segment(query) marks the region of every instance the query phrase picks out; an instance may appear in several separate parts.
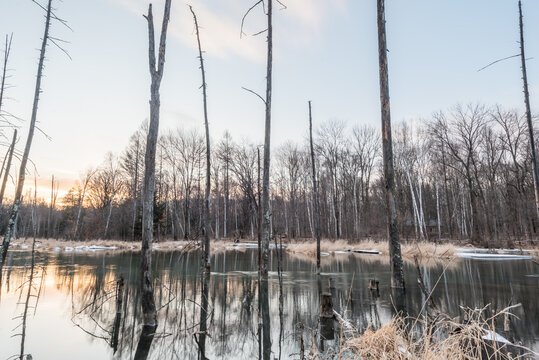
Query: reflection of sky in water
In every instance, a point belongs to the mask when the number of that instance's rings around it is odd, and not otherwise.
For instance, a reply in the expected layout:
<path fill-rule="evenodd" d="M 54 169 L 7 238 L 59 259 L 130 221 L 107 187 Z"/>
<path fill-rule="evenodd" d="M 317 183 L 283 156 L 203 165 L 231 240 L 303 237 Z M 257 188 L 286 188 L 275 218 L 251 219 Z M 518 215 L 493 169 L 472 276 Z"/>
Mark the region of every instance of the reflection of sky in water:
<path fill-rule="evenodd" d="M 33 308 L 29 309 L 25 349 L 37 359 L 52 359 L 76 357 L 80 359 L 112 358 L 123 359 L 133 358 L 140 332 L 140 305 L 134 305 L 138 299 L 138 270 L 139 258 L 137 253 L 40 253 L 37 257 L 33 295 L 41 291 L 35 314 Z M 336 255 L 323 258 L 323 270 L 320 283 L 314 274 L 314 263 L 284 254 L 283 277 L 284 339 L 282 345 L 283 359 L 299 352 L 297 324 L 304 323 L 306 344 L 310 344 L 309 338 L 318 325 L 318 288 L 333 293 L 335 310 L 345 313 L 358 328 L 363 329 L 371 323 L 385 323 L 392 317 L 392 306 L 389 294 L 389 270 L 387 258 L 378 256 Z M 539 283 L 533 263 L 529 261 L 476 261 L 464 260 L 451 264 L 441 278 L 443 266 L 432 261 L 422 268 L 425 285 L 430 288 L 440 279 L 433 296 L 443 312 L 459 315 L 458 306 L 481 307 L 490 303 L 493 310 L 499 310 L 512 303 L 523 303 L 514 312 L 520 319 L 511 319 L 511 334 L 502 333 L 507 338 L 518 341 L 537 350 L 539 346 Z M 256 358 L 258 354 L 256 335 L 257 326 L 256 265 L 256 249 L 243 252 L 222 253 L 213 257 L 209 299 L 210 303 L 208 326 L 211 337 L 207 341 L 207 357 L 212 358 Z M 200 292 L 200 280 L 198 276 L 199 254 L 156 252 L 153 259 L 157 305 L 159 309 L 159 327 L 151 349 L 150 358 L 196 358 L 196 346 L 192 335 L 198 328 L 200 295 L 193 297 Z M 19 329 L 13 331 L 21 322 L 21 318 L 13 318 L 23 313 L 27 287 L 19 287 L 29 276 L 29 252 L 10 252 L 3 275 L 0 305 L 0 359 L 19 353 L 20 345 Z M 273 351 L 278 354 L 279 325 L 277 272 L 271 271 L 270 275 L 270 299 Z M 415 267 L 408 263 L 405 270 L 408 289 L 406 296 L 409 314 L 416 314 L 425 299 L 417 287 Z M 121 273 L 126 281 L 117 349 L 113 357 L 111 341 L 116 312 L 115 281 Z M 380 280 L 380 298 L 375 299 L 367 289 L 368 279 Z M 272 270 L 276 270 L 276 259 L 272 259 Z M 36 299 L 32 297 L 30 305 L 34 305 Z"/>

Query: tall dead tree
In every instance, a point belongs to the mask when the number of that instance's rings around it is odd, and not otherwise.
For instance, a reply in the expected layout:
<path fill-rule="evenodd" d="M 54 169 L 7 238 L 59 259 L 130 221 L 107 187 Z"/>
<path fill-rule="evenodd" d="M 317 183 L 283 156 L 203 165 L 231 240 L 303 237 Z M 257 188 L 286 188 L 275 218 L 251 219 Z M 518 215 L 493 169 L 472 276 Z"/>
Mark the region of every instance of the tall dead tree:
<path fill-rule="evenodd" d="M 243 17 L 240 35 L 243 34 L 243 25 L 246 17 L 255 7 L 260 6 L 264 9 L 267 20 L 267 28 L 263 31 L 256 34 L 267 33 L 266 89 L 265 98 L 249 89 L 244 89 L 254 94 L 264 102 L 265 106 L 265 130 L 263 160 L 262 199 L 261 210 L 262 208 L 262 217 L 261 221 L 263 237 L 261 249 L 259 245 L 259 252 L 261 252 L 261 263 L 259 269 L 260 279 L 259 290 L 260 288 L 259 305 L 261 309 L 262 327 L 262 343 L 263 347 L 262 356 L 263 360 L 269 360 L 271 355 L 271 332 L 269 306 L 268 266 L 269 262 L 269 247 L 271 235 L 270 185 L 270 156 L 271 122 L 272 84 L 273 41 L 272 15 L 273 17 L 273 0 L 267 0 L 267 8 L 263 8 L 266 3 L 264 0 L 259 0 L 252 6 L 248 10 Z"/>
<path fill-rule="evenodd" d="M 521 0 L 519 0 L 518 7 L 519 5 L 519 19 L 520 41 L 520 51 L 522 74 L 524 99 L 526 108 L 526 116 L 528 127 L 532 157 L 533 165 L 534 184 L 536 207 L 537 214 L 539 217 L 539 171 L 537 162 L 535 141 L 534 138 L 534 133 L 529 94 L 527 75 L 524 40 L 523 19 Z"/>
<path fill-rule="evenodd" d="M 206 148 L 206 178 L 203 223 L 203 230 L 204 238 L 202 264 L 203 275 L 201 276 L 202 282 L 202 303 L 200 317 L 200 335 L 199 344 L 201 359 L 206 359 L 205 352 L 205 346 L 207 327 L 208 303 L 210 272 L 210 233 L 211 229 L 210 220 L 211 173 L 211 153 L 207 105 L 207 88 L 200 36 L 198 20 L 192 6 L 189 6 L 191 12 L 194 20 L 199 56 L 202 81 L 203 103 L 203 109 L 205 126 Z"/>
<path fill-rule="evenodd" d="M 310 147 L 310 151 L 312 167 L 312 174 L 314 206 L 315 230 L 316 234 L 317 254 L 317 274 L 320 274 L 320 238 L 321 234 L 320 221 L 320 214 L 318 193 L 316 175 L 316 170 L 314 149 L 312 131 L 312 120 L 311 101 L 308 102 L 309 112 L 309 125 Z"/>
<path fill-rule="evenodd" d="M 150 327 L 157 327 L 157 316 L 153 290 L 151 271 L 151 252 L 153 237 L 153 223 L 155 188 L 155 162 L 159 122 L 160 98 L 159 90 L 164 70 L 167 30 L 170 16 L 171 0 L 166 0 L 160 38 L 157 63 L 156 61 L 154 28 L 152 8 L 152 4 L 149 5 L 148 14 L 144 16 L 148 22 L 149 44 L 149 67 L 151 78 L 150 122 L 147 137 L 145 160 L 145 168 L 143 188 L 143 195 L 141 261 L 141 302 L 143 314 L 143 325 Z"/>
<path fill-rule="evenodd" d="M 391 128 L 390 105 L 388 75 L 387 50 L 385 20 L 385 7 L 384 0 L 377 0 L 377 13 L 378 35 L 380 87 L 381 116 L 382 124 L 383 159 L 384 175 L 384 181 L 386 196 L 386 206 L 387 224 L 389 236 L 389 241 L 390 263 L 392 275 L 391 280 L 392 287 L 403 289 L 405 288 L 403 271 L 403 266 L 399 235 L 397 210 L 395 196 L 395 189 L 393 159 Z"/>
<path fill-rule="evenodd" d="M 269 248 L 271 232 L 270 193 L 270 151 L 271 129 L 271 118 L 272 84 L 273 40 L 272 17 L 272 0 L 268 0 L 267 7 L 267 62 L 265 112 L 265 128 L 264 147 L 263 170 L 263 185 L 262 203 L 263 217 L 263 244 L 262 257 L 261 282 L 263 337 L 263 360 L 269 360 L 271 355 L 271 332 L 269 306 L 268 266 L 269 260 Z"/>
<path fill-rule="evenodd" d="M 12 142 L 8 151 L 7 158 L 7 162 L 4 171 L 5 171 L 4 176 L 0 190 L 0 207 L 2 204 L 4 195 L 7 182 L 9 175 L 12 160 L 16 141 L 17 137 L 17 131 L 15 128 L 14 132 Z"/>
<path fill-rule="evenodd" d="M 209 125 L 207 107 L 207 88 L 204 64 L 200 39 L 199 27 L 197 18 L 193 9 L 190 5 L 189 7 L 194 19 L 199 54 L 200 68 L 202 77 L 203 109 L 205 126 L 206 148 L 206 181 L 205 190 L 204 213 L 204 252 L 203 265 L 204 269 L 209 270 L 210 268 L 210 234 L 211 230 L 210 221 L 210 207 L 211 185 L 211 159 Z"/>
<path fill-rule="evenodd" d="M 43 35 L 38 66 L 32 112 L 26 144 L 21 160 L 19 175 L 15 196 L 10 215 L 2 246 L 2 255 L 0 261 L 0 267 L 2 266 L 6 257 L 10 242 L 15 229 L 16 220 L 20 207 L 26 172 L 26 167 L 31 147 L 34 134 L 40 93 L 41 93 L 41 83 L 47 46 L 49 39 L 49 32 L 52 15 L 52 0 L 48 0 L 46 11 L 44 35 Z"/>

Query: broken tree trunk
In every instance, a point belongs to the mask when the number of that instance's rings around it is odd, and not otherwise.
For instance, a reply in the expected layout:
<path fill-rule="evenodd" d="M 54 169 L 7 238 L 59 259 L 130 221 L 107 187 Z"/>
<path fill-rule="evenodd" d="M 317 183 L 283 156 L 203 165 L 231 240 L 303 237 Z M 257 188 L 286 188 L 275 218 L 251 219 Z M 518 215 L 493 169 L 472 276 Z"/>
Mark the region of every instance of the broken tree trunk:
<path fill-rule="evenodd" d="M 389 236 L 389 245 L 391 272 L 392 273 L 391 282 L 392 287 L 405 289 L 403 270 L 403 266 L 399 236 L 397 210 L 395 196 L 394 174 L 392 145 L 388 75 L 387 51 L 385 21 L 385 9 L 384 0 L 377 0 L 377 12 L 379 59 L 380 87 L 381 116 L 382 124 L 384 178 L 385 187 L 387 224 Z"/>
<path fill-rule="evenodd" d="M 533 125 L 529 95 L 526 64 L 523 29 L 523 20 L 521 0 L 519 0 L 518 7 L 519 5 L 519 18 L 520 40 L 520 48 L 521 62 L 523 85 L 524 98 L 526 109 L 526 116 L 528 127 L 532 157 L 533 165 L 534 184 L 536 207 L 537 214 L 539 218 L 539 171 L 537 161 Z"/>
<path fill-rule="evenodd" d="M 143 324 L 147 327 L 157 327 L 157 316 L 153 290 L 151 271 L 151 250 L 153 238 L 153 222 L 155 187 L 155 166 L 156 148 L 158 136 L 159 119 L 160 99 L 159 89 L 163 74 L 165 60 L 166 38 L 167 29 L 170 15 L 171 0 L 166 0 L 162 25 L 158 55 L 158 61 L 156 64 L 154 27 L 152 10 L 152 6 L 150 3 L 146 18 L 148 23 L 149 41 L 149 67 L 151 78 L 150 122 L 147 137 L 147 141 L 145 157 L 145 166 L 143 194 L 142 236 L 141 253 L 141 304 L 144 317 Z"/>

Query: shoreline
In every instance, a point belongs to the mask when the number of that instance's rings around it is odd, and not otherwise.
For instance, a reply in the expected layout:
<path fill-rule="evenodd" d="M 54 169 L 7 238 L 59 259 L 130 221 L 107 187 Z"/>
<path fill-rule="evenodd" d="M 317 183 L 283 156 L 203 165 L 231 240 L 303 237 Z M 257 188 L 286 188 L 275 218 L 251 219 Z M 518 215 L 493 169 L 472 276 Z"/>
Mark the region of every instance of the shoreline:
<path fill-rule="evenodd" d="M 90 252 L 99 251 L 139 251 L 141 246 L 140 241 L 104 240 L 94 240 L 76 241 L 60 239 L 36 239 L 36 251 Z M 421 259 L 449 260 L 457 257 L 454 255 L 458 253 L 464 248 L 469 251 L 485 251 L 485 248 L 475 247 L 468 243 L 448 241 L 438 244 L 433 242 L 421 241 L 401 243 L 401 251 L 403 260 L 414 261 L 414 257 Z M 380 240 L 365 240 L 355 241 L 322 239 L 321 247 L 322 258 L 336 254 L 352 254 L 376 258 L 388 256 L 388 242 Z M 283 247 L 287 253 L 309 259 L 315 260 L 316 252 L 316 243 L 308 239 L 301 239 L 293 242 L 283 242 Z M 152 243 L 152 251 L 193 251 L 199 248 L 199 240 L 167 240 Z M 218 253 L 229 250 L 238 250 L 250 248 L 257 248 L 256 241 L 243 240 L 236 242 L 228 240 L 211 240 L 211 253 Z M 12 249 L 23 250 L 30 249 L 32 245 L 32 238 L 14 240 L 11 245 Z M 527 246 L 513 248 L 519 250 L 524 250 L 534 259 L 539 258 L 539 247 Z M 357 254 L 352 251 L 367 250 L 379 252 L 381 254 Z M 270 246 L 274 247 L 273 242 Z"/>

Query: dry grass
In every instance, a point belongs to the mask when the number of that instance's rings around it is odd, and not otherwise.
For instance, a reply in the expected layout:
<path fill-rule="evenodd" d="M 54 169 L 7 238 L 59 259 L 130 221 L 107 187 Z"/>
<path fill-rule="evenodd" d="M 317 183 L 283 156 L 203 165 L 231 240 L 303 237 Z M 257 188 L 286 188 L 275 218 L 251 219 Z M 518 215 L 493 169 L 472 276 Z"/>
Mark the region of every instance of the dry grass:
<path fill-rule="evenodd" d="M 377 359 L 388 360 L 414 359 L 423 360 L 506 360 L 534 358 L 539 355 L 531 350 L 517 345 L 508 345 L 501 342 L 495 342 L 490 338 L 483 338 L 488 331 L 492 334 L 496 330 L 494 325 L 498 318 L 511 316 L 510 311 L 511 307 L 505 309 L 490 317 L 485 316 L 486 308 L 480 309 L 463 309 L 465 316 L 468 320 L 463 324 L 447 317 L 441 317 L 427 322 L 422 319 L 417 319 L 407 322 L 400 318 L 395 318 L 389 323 L 376 330 L 367 330 L 362 335 L 349 338 L 344 341 L 343 351 L 348 352 L 365 360 Z M 417 326 L 422 329 L 420 336 L 409 328 Z"/>
<path fill-rule="evenodd" d="M 402 255 L 404 260 L 413 262 L 414 255 L 423 260 L 427 259 L 436 261 L 448 259 L 453 257 L 456 246 L 452 243 L 436 244 L 432 242 L 421 241 L 404 243 L 401 246 Z M 119 250 L 140 250 L 140 241 L 104 240 L 89 240 L 81 241 L 46 239 L 37 239 L 37 251 L 52 250 L 58 247 L 62 249 L 66 247 L 89 246 L 100 246 L 115 247 Z M 352 242 L 345 240 L 336 240 L 322 239 L 321 244 L 321 251 L 330 254 L 336 251 L 350 250 L 376 250 L 381 252 L 385 255 L 389 253 L 387 241 L 369 239 Z M 301 259 L 313 261 L 316 257 L 316 243 L 310 239 L 304 239 L 294 243 L 288 243 L 286 251 Z M 197 248 L 198 240 L 182 240 L 176 241 L 166 240 L 159 242 L 154 242 L 153 250 L 164 251 L 181 249 L 188 250 L 193 250 Z M 232 240 L 211 240 L 211 252 L 219 253 L 236 246 Z M 13 240 L 12 245 L 16 248 L 22 245 L 31 245 L 32 238 Z M 531 250 L 531 255 L 539 260 L 539 248 L 527 246 L 526 249 Z M 370 255 L 363 256 L 371 260 L 378 259 L 382 261 L 387 257 L 374 257 Z M 243 250 L 243 247 L 235 247 L 236 250 Z"/>
<path fill-rule="evenodd" d="M 46 239 L 39 238 L 35 241 L 38 244 L 37 251 L 49 251 L 58 248 L 62 250 L 66 248 L 75 248 L 79 246 L 85 246 L 116 247 L 110 250 L 137 251 L 142 247 L 140 241 L 130 242 L 132 241 L 110 240 L 91 240 L 81 241 Z M 191 251 L 198 248 L 198 241 L 188 241 L 184 240 L 174 241 L 153 242 L 153 250 L 160 251 L 167 251 L 176 250 Z M 231 241 L 211 241 L 211 249 L 213 253 L 221 253 L 235 244 Z M 19 248 L 22 246 L 31 246 L 32 242 L 30 237 L 25 239 L 18 239 L 10 244 L 15 248 Z"/>
<path fill-rule="evenodd" d="M 406 354 L 399 349 L 405 349 L 406 341 L 402 333 L 402 327 L 400 323 L 397 319 L 393 319 L 390 323 L 384 325 L 379 329 L 375 331 L 370 329 L 367 330 L 359 337 L 352 338 L 346 341 L 344 349 L 362 357 L 364 360 L 371 359 L 407 359 Z"/>
<path fill-rule="evenodd" d="M 427 257 L 438 258 L 445 258 L 452 257 L 455 252 L 455 246 L 452 244 L 437 244 L 430 242 L 417 242 L 402 244 L 401 249 L 403 258 L 413 260 L 414 256 L 421 258 Z M 325 239 L 321 241 L 321 251 L 331 253 L 336 251 L 357 250 L 377 250 L 386 255 L 389 251 L 387 242 L 371 240 L 363 240 L 359 242 L 351 243 L 345 240 L 331 240 Z M 316 243 L 312 242 L 299 242 L 288 245 L 287 251 L 298 254 L 303 254 L 314 257 L 316 254 Z"/>

